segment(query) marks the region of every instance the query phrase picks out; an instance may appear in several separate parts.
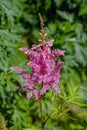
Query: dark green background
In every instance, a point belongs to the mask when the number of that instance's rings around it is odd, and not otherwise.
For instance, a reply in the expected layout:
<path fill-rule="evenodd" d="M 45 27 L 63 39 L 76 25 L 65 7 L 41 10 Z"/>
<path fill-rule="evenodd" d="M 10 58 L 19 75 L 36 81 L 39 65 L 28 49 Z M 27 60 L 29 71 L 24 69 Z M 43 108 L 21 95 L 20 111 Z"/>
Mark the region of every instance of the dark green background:
<path fill-rule="evenodd" d="M 39 106 L 38 101 L 30 100 L 26 100 L 25 94 L 20 92 L 21 88 L 23 85 L 23 79 L 16 73 L 10 71 L 9 68 L 13 66 L 18 66 L 23 68 L 29 71 L 32 71 L 26 67 L 27 57 L 23 53 L 18 50 L 18 48 L 23 47 L 31 47 L 33 43 L 39 44 L 38 39 L 40 38 L 39 34 L 40 30 L 40 25 L 38 13 L 41 13 L 45 23 L 45 29 L 47 33 L 46 40 L 55 39 L 53 48 L 58 48 L 66 51 L 65 56 L 61 59 L 64 63 L 61 73 L 61 78 L 60 87 L 61 83 L 66 94 L 70 85 L 73 91 L 76 85 L 79 89 L 78 94 L 85 97 L 79 101 L 87 105 L 87 0 L 0 0 L 0 114 L 5 116 L 6 125 L 9 130 L 36 130 L 40 129 L 41 125 L 40 120 Z M 63 111 L 59 110 L 55 117 L 54 114 L 48 121 L 45 129 L 48 130 L 87 130 L 87 107 L 80 104 L 80 107 L 75 105 L 68 104 L 61 110 L 63 110 L 67 107 L 72 109 L 68 112 L 63 113 L 61 118 L 58 117 Z M 60 109 L 61 103 L 61 98 L 57 97 L 55 99 L 55 93 L 49 92 L 47 96 L 49 97 L 46 101 L 46 97 L 44 97 L 43 107 L 44 117 L 45 118 L 51 114 L 51 108 Z M 1 119 L 0 122 L 1 125 Z"/>

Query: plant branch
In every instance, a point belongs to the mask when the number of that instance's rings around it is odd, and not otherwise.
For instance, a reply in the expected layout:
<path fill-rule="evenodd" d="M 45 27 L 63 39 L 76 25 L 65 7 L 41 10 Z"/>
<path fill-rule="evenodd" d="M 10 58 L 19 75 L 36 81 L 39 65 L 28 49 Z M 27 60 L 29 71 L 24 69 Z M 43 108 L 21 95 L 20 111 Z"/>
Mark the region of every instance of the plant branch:
<path fill-rule="evenodd" d="M 44 123 L 43 118 L 42 105 L 42 95 L 39 99 L 40 108 L 41 120 L 42 126 L 42 130 L 44 130 Z"/>
<path fill-rule="evenodd" d="M 3 115 L 2 115 L 1 119 L 2 121 L 2 125 L 1 130 L 7 130 L 5 124 L 5 119 Z"/>

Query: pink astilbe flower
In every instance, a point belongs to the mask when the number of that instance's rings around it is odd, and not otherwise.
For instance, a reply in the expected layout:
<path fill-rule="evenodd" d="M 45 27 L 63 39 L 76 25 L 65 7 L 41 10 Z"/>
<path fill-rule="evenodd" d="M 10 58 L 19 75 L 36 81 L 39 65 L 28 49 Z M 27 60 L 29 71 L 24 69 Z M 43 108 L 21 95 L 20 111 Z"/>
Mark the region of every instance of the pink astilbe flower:
<path fill-rule="evenodd" d="M 24 81 L 24 85 L 23 90 L 25 91 L 26 89 L 28 93 L 27 94 L 27 98 L 32 98 L 30 97 L 34 96 L 36 100 L 40 98 L 40 96 L 44 95 L 49 89 L 53 89 L 55 91 L 59 94 L 60 92 L 59 86 L 57 85 L 59 85 L 60 75 L 60 70 L 62 66 L 63 62 L 57 62 L 58 57 L 62 56 L 64 55 L 64 51 L 58 50 L 59 49 L 51 50 L 51 48 L 53 45 L 53 40 L 51 40 L 47 42 L 45 40 L 44 43 L 45 43 L 43 47 L 43 43 L 42 43 L 38 45 L 33 45 L 33 47 L 29 50 L 26 48 L 20 48 L 20 50 L 24 52 L 29 58 L 29 62 L 26 64 L 32 68 L 32 74 L 30 74 L 21 69 L 17 67 L 12 67 L 11 70 L 18 72 L 23 77 Z"/>

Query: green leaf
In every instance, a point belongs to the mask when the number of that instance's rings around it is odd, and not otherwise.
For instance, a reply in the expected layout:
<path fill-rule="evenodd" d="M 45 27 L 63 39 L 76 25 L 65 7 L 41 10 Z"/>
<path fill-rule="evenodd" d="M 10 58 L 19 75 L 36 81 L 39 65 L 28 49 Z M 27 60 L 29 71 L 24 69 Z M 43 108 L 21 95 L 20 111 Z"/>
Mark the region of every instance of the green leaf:
<path fill-rule="evenodd" d="M 81 103 L 82 102 L 72 101 L 72 104 L 75 104 L 82 107 L 87 107 L 87 104 Z"/>
<path fill-rule="evenodd" d="M 61 85 L 62 95 L 66 100 L 66 98 L 67 96 L 65 91 L 63 85 Z"/>

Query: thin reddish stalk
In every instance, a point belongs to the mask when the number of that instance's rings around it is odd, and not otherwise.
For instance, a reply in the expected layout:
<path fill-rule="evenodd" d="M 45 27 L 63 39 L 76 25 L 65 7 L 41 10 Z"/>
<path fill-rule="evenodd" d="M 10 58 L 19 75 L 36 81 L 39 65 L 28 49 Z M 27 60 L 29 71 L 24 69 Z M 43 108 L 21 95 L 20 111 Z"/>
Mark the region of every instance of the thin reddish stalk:
<path fill-rule="evenodd" d="M 1 130 L 7 130 L 5 124 L 5 120 L 4 116 L 1 117 L 2 123 Z"/>

